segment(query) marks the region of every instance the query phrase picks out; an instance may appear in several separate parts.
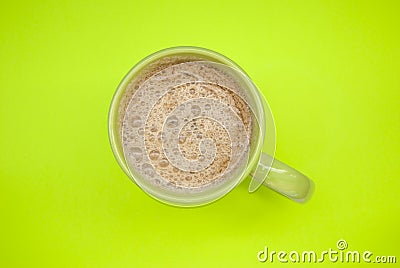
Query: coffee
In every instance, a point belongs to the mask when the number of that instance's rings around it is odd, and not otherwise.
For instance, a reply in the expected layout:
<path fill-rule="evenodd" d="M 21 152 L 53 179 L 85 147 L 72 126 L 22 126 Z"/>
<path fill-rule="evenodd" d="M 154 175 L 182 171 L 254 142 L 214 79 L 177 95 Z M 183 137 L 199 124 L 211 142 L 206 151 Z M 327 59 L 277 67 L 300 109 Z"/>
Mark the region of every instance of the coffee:
<path fill-rule="evenodd" d="M 246 95 L 233 73 L 227 71 L 219 64 L 197 56 L 186 55 L 166 58 L 154 62 L 141 72 L 130 82 L 122 99 L 119 112 L 119 120 L 120 132 L 125 159 L 130 170 L 134 170 L 137 174 L 152 184 L 180 191 L 200 191 L 230 178 L 238 170 L 242 170 L 247 163 L 250 139 L 252 131 L 252 114 L 246 100 Z"/>

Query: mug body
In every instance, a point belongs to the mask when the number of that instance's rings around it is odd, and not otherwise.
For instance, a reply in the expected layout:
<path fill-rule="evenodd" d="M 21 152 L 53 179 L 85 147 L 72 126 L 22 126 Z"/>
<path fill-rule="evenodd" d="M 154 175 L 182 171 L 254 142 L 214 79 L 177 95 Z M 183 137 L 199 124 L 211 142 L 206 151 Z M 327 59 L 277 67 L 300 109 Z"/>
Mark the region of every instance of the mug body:
<path fill-rule="evenodd" d="M 269 110 L 267 105 L 260 92 L 251 80 L 246 74 L 238 65 L 228 58 L 216 52 L 207 49 L 196 47 L 174 47 L 159 51 L 150 55 L 139 62 L 128 72 L 119 85 L 113 97 L 109 111 L 108 122 L 108 130 L 111 147 L 115 157 L 120 166 L 123 170 L 141 189 L 154 198 L 165 203 L 176 206 L 189 207 L 207 204 L 216 200 L 224 196 L 228 193 L 245 178 L 247 177 L 257 164 L 264 145 L 264 140 L 266 136 L 266 114 Z M 230 178 L 224 180 L 219 183 L 197 189 L 176 189 L 173 187 L 164 187 L 156 183 L 152 182 L 135 169 L 128 164 L 124 150 L 123 141 L 123 120 L 128 108 L 130 100 L 137 89 L 132 84 L 139 84 L 143 83 L 153 75 L 171 66 L 171 63 L 176 64 L 186 63 L 184 62 L 204 62 L 234 77 L 236 82 L 241 88 L 245 95 L 244 99 L 250 108 L 252 116 L 251 136 L 249 140 L 248 155 L 247 160 L 240 168 L 229 174 Z"/>

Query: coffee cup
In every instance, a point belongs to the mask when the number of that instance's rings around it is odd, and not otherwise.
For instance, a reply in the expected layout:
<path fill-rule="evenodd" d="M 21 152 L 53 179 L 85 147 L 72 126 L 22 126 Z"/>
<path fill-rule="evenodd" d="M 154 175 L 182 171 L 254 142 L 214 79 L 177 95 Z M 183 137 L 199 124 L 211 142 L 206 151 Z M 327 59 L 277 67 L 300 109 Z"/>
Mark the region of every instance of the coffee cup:
<path fill-rule="evenodd" d="M 125 173 L 145 192 L 159 201 L 175 206 L 190 207 L 208 204 L 226 195 L 246 178 L 250 176 L 249 192 L 255 192 L 262 184 L 295 201 L 302 203 L 310 199 L 314 189 L 314 183 L 305 175 L 275 158 L 275 126 L 272 114 L 264 97 L 249 77 L 238 65 L 228 58 L 214 51 L 197 47 L 174 47 L 159 51 L 143 59 L 131 69 L 118 86 L 111 103 L 109 114 L 108 128 L 111 147 L 117 161 Z"/>

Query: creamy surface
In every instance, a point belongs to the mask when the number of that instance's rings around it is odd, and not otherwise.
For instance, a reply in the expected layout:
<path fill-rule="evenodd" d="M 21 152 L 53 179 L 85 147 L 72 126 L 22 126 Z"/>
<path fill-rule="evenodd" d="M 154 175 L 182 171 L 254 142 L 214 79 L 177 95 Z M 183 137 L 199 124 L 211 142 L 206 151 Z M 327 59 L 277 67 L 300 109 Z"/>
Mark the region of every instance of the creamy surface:
<path fill-rule="evenodd" d="M 234 77 L 218 67 L 220 65 L 207 61 L 177 61 L 174 63 L 164 64 L 164 68 L 154 68 L 153 73 L 147 72 L 144 78 L 138 77 L 134 82 L 130 83 L 126 91 L 125 102 L 120 112 L 122 142 L 125 158 L 130 169 L 152 184 L 177 189 L 186 189 L 199 190 L 230 178 L 238 168 L 243 168 L 247 163 L 252 122 L 251 111 L 245 100 L 241 87 L 236 83 Z"/>

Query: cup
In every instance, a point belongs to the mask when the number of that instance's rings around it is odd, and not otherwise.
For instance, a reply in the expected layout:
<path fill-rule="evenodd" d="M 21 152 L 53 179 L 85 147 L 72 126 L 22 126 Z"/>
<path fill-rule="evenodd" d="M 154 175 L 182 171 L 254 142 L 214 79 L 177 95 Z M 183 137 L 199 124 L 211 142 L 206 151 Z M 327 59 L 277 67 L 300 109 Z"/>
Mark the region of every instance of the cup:
<path fill-rule="evenodd" d="M 135 65 L 127 74 L 120 83 L 113 97 L 109 111 L 108 124 L 108 130 L 111 147 L 115 157 L 120 166 L 127 176 L 149 195 L 161 202 L 175 206 L 190 207 L 208 204 L 226 195 L 246 178 L 251 177 L 248 192 L 255 192 L 262 184 L 296 202 L 303 203 L 310 199 L 314 189 L 314 183 L 302 173 L 275 158 L 275 126 L 273 117 L 267 102 L 261 93 L 245 72 L 238 65 L 228 58 L 216 52 L 207 49 L 196 47 L 173 47 L 156 52 L 148 56 Z M 230 79 L 231 89 L 224 85 L 218 85 L 220 80 L 213 81 L 209 79 L 205 81 L 204 76 L 195 76 L 189 80 L 177 81 L 165 79 L 161 82 L 161 86 L 156 99 L 164 98 L 170 89 L 180 87 L 182 83 L 206 83 L 224 88 L 237 98 L 246 103 L 249 108 L 252 123 L 246 126 L 251 129 L 251 134 L 248 138 L 248 144 L 235 135 L 227 135 L 231 140 L 231 154 L 234 164 L 230 170 L 230 163 L 223 175 L 225 179 L 202 187 L 192 188 L 178 187 L 169 183 L 162 183 L 157 179 L 153 180 L 157 175 L 157 169 L 149 167 L 150 174 L 145 175 L 130 163 L 132 154 L 124 145 L 128 138 L 124 138 L 124 122 L 130 111 L 144 109 L 145 106 L 154 107 L 155 103 L 147 103 L 142 101 L 140 105 L 133 106 L 131 99 L 146 83 L 151 84 L 159 75 L 169 71 L 175 75 L 174 66 L 180 67 L 181 75 L 185 75 L 185 68 L 195 68 L 203 70 L 216 70 Z M 220 103 L 213 101 L 205 105 L 214 105 L 207 114 L 204 110 L 195 117 L 189 118 L 189 121 L 202 117 L 211 117 L 227 131 L 232 128 L 232 124 L 238 127 L 245 127 L 232 122 L 237 119 L 234 114 L 228 121 L 225 116 L 229 111 L 224 112 L 224 117 L 219 118 L 215 110 L 224 108 Z M 180 168 L 186 172 L 199 161 L 190 161 L 180 154 L 180 158 L 174 159 L 168 157 L 170 148 L 163 147 L 163 151 L 171 165 L 175 168 Z M 183 126 L 178 131 L 168 133 L 164 123 L 162 134 L 159 138 L 162 145 L 166 139 L 176 140 Z M 145 149 L 135 151 L 136 160 L 151 162 L 149 152 Z M 216 145 L 211 144 L 208 150 L 207 161 L 216 156 Z M 197 101 L 204 101 L 204 98 L 193 98 L 191 105 Z M 156 94 L 145 90 L 141 95 Z M 138 128 L 138 132 L 143 136 L 144 128 Z M 141 122 L 146 124 L 149 114 Z M 235 87 L 240 89 L 239 92 L 233 92 Z M 192 175 L 198 170 L 190 170 Z M 234 159 L 235 155 L 240 155 L 240 162 L 239 156 Z M 186 171 L 182 168 L 186 164 Z"/>

